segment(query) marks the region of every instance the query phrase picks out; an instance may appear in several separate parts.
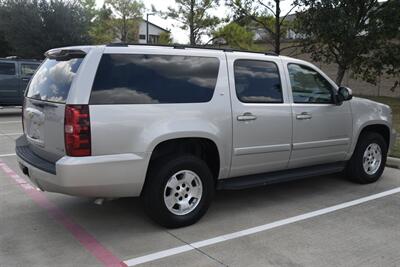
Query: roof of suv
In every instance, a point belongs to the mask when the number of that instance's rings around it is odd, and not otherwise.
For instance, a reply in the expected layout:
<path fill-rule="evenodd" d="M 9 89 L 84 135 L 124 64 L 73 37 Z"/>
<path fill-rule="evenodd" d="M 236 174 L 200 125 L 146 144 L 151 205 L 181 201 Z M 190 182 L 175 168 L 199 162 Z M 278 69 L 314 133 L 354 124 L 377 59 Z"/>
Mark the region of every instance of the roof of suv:
<path fill-rule="evenodd" d="M 230 52 L 236 52 L 256 54 L 271 56 L 280 56 L 273 52 L 259 52 L 246 50 L 242 50 L 234 49 L 226 47 L 227 48 L 221 48 L 202 46 L 178 45 L 173 45 L 151 44 L 137 44 L 115 43 L 110 43 L 112 44 L 97 46 L 90 45 L 86 46 L 75 46 L 58 48 L 52 49 L 45 53 L 53 51 L 54 52 L 61 50 L 80 50 L 87 53 L 94 47 L 123 48 L 123 47 L 130 48 L 134 48 L 132 47 L 139 48 L 152 49 L 156 48 L 163 49 L 161 48 L 170 49 L 192 49 L 196 50 L 198 49 L 211 51 Z"/>

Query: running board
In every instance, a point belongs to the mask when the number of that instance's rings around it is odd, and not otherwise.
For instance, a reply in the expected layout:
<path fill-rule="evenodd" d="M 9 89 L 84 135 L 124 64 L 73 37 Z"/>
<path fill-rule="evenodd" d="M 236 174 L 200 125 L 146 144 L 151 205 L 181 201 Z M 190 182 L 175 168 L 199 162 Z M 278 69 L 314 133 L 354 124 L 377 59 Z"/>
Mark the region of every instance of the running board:
<path fill-rule="evenodd" d="M 305 178 L 341 172 L 345 169 L 346 162 L 338 162 L 334 163 L 299 168 L 281 171 L 251 175 L 244 176 L 231 178 L 222 179 L 218 181 L 217 185 L 217 189 L 222 190 L 234 190 L 243 189 L 261 186 L 283 182 L 295 180 Z"/>

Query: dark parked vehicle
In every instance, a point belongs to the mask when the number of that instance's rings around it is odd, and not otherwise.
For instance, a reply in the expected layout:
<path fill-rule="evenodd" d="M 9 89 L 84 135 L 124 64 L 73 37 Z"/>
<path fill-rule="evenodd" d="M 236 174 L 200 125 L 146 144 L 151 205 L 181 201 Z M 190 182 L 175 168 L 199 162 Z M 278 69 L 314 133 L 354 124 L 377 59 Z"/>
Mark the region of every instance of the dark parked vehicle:
<path fill-rule="evenodd" d="M 13 57 L 7 58 L 0 58 L 0 106 L 22 106 L 24 92 L 31 78 L 40 64 L 40 61 L 36 60 L 26 59 L 21 59 Z"/>

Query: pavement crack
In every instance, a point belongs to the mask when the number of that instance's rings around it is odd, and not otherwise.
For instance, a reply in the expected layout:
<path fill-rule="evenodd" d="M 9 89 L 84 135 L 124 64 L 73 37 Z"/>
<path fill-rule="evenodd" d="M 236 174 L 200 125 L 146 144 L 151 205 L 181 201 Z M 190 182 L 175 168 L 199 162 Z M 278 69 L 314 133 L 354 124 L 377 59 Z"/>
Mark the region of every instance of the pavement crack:
<path fill-rule="evenodd" d="M 226 264 L 214 257 L 208 254 L 204 251 L 203 251 L 199 248 L 192 246 L 191 244 L 180 238 L 176 235 L 170 232 L 171 231 L 165 231 L 173 237 L 191 247 L 195 250 L 204 255 L 210 259 L 216 262 L 222 266 L 227 267 L 229 267 L 230 266 Z"/>

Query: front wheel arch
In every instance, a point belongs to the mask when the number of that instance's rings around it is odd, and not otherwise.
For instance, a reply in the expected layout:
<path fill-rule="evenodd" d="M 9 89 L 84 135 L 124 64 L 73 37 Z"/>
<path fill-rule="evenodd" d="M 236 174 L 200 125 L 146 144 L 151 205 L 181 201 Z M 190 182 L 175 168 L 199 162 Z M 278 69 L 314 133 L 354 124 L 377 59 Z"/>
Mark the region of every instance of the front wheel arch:
<path fill-rule="evenodd" d="M 353 155 L 355 151 L 357 146 L 359 143 L 361 138 L 367 134 L 371 132 L 377 133 L 383 137 L 388 149 L 390 146 L 390 129 L 387 125 L 383 124 L 374 124 L 370 125 L 367 125 L 362 128 L 357 137 L 357 141 L 353 147 L 352 150 L 352 155 Z"/>

